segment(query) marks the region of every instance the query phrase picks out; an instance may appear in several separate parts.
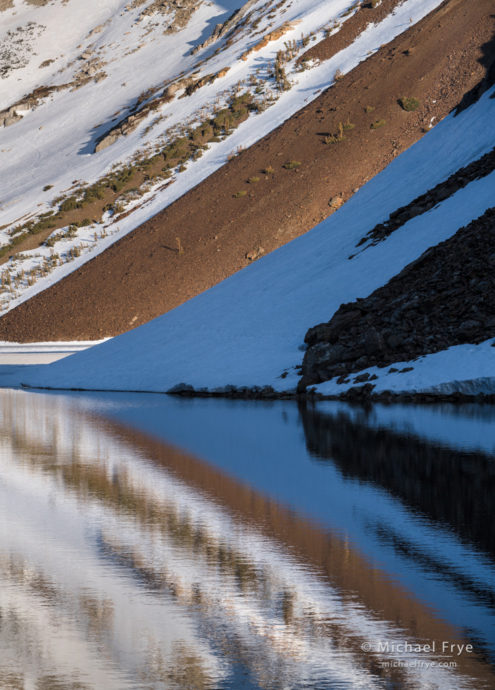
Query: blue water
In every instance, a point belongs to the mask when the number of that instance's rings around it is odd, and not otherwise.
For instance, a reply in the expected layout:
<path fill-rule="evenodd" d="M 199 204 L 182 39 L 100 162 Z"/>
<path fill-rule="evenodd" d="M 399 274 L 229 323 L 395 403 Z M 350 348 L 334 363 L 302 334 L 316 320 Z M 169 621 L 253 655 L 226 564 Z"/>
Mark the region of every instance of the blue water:
<path fill-rule="evenodd" d="M 495 410 L 488 406 L 377 406 L 367 409 L 328 402 L 309 408 L 290 401 L 267 402 L 175 399 L 157 394 L 45 394 L 1 391 L 0 507 L 1 511 L 0 612 L 9 623 L 0 627 L 0 686 L 41 687 L 42 681 L 54 687 L 193 687 L 212 688 L 495 687 L 493 664 L 495 657 L 495 532 L 492 499 L 495 480 Z M 435 641 L 436 650 L 394 651 L 394 643 L 429 644 Z M 388 639 L 388 652 L 378 649 Z"/>

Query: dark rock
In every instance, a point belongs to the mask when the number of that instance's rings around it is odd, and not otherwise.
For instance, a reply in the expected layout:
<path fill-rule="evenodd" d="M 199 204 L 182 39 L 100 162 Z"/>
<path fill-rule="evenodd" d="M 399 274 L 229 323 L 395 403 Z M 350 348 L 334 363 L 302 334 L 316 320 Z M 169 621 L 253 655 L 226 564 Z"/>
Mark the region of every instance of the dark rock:
<path fill-rule="evenodd" d="M 368 381 L 370 377 L 370 374 L 368 373 L 364 373 L 359 375 L 354 378 L 353 383 L 362 383 Z"/>
<path fill-rule="evenodd" d="M 168 394 L 181 395 L 192 395 L 195 390 L 193 386 L 182 382 L 177 384 L 167 391 Z"/>
<path fill-rule="evenodd" d="M 385 344 L 383 338 L 379 332 L 374 328 L 369 328 L 366 332 L 364 338 L 364 345 L 367 355 L 373 355 L 382 352 L 385 348 Z"/>
<path fill-rule="evenodd" d="M 368 357 L 364 356 L 360 356 L 355 362 L 355 368 L 359 370 L 365 368 L 369 365 L 369 361 Z"/>
<path fill-rule="evenodd" d="M 481 326 L 480 322 L 475 320 L 466 320 L 461 323 L 458 328 L 458 335 L 462 337 L 471 335 L 475 331 Z"/>
<path fill-rule="evenodd" d="M 403 336 L 398 333 L 393 333 L 393 334 L 388 337 L 387 336 L 386 343 L 387 341 L 387 346 L 394 350 L 401 346 L 404 342 L 404 340 Z"/>

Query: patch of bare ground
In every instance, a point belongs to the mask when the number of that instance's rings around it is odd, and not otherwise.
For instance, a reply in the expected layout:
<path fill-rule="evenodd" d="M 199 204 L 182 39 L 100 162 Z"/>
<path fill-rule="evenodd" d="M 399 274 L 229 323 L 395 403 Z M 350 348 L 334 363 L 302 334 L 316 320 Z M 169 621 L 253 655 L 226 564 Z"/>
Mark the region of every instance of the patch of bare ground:
<path fill-rule="evenodd" d="M 440 351 L 454 345 L 483 342 L 495 334 L 495 208 L 491 208 L 479 218 L 460 230 L 451 238 L 430 249 L 405 268 L 385 285 L 366 298 L 342 305 L 328 323 L 315 326 L 308 331 L 305 339 L 309 346 L 305 354 L 300 388 L 338 376 L 342 376 L 342 383 L 347 382 L 351 373 L 373 366 L 386 366 L 395 362 L 407 361 L 424 354 Z M 365 383 L 370 379 L 368 373 L 355 378 L 354 383 Z"/>
<path fill-rule="evenodd" d="M 433 117 L 437 122 L 461 102 L 466 92 L 471 92 L 487 79 L 494 25 L 492 0 L 447 0 L 440 7 L 345 76 L 304 109 L 146 223 L 58 283 L 24 303 L 0 319 L 0 339 L 25 341 L 99 338 L 129 330 L 173 308 L 244 267 L 261 246 L 267 253 L 305 232 L 327 216 L 427 130 Z M 319 49 L 331 51 L 336 40 L 341 41 L 349 22 L 348 42 L 355 38 L 350 19 L 337 34 L 326 39 Z M 406 111 L 397 101 L 413 97 L 420 102 L 416 110 Z"/>

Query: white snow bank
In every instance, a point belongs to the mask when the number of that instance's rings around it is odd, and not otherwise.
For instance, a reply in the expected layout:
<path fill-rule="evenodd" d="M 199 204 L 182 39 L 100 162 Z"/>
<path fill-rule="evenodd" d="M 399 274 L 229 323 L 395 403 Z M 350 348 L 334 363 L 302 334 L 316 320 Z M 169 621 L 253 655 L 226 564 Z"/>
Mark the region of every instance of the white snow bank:
<path fill-rule="evenodd" d="M 93 345 L 102 343 L 106 340 L 101 340 L 97 341 L 52 342 L 34 343 L 17 343 L 0 341 L 0 365 L 21 365 L 48 364 L 85 349 Z M 0 381 L 3 382 L 2 375 L 2 370 L 0 367 Z M 11 375 L 8 382 L 12 385 Z M 9 375 L 13 373 L 11 368 Z"/>
<path fill-rule="evenodd" d="M 484 213 L 493 203 L 495 173 L 471 183 L 430 211 L 412 219 L 381 243 L 362 252 L 349 261 L 356 244 L 376 223 L 384 220 L 390 212 L 437 184 L 447 176 L 441 155 L 447 153 L 449 170 L 477 158 L 484 147 L 493 146 L 492 122 L 495 116 L 495 102 L 487 92 L 480 101 L 457 117 L 450 116 L 391 164 L 361 190 L 339 211 L 308 233 L 262 259 L 178 308 L 136 329 L 58 363 L 29 372 L 24 382 L 30 385 L 64 388 L 165 391 L 181 382 L 201 387 L 271 385 L 278 390 L 288 390 L 296 385 L 298 377 L 294 369 L 302 360 L 301 347 L 306 330 L 317 323 L 329 320 L 340 304 L 364 297 L 387 282 L 427 249 L 452 236 L 458 229 Z M 483 357 L 474 378 L 490 378 L 492 370 L 484 372 L 490 361 Z M 471 353 L 475 357 L 483 350 L 478 348 Z M 462 381 L 474 377 L 462 375 Z M 465 131 L 474 135 L 466 138 Z"/>
<path fill-rule="evenodd" d="M 478 345 L 468 344 L 454 346 L 442 351 L 426 355 L 414 360 L 395 363 L 385 368 L 371 367 L 358 374 L 368 373 L 378 378 L 370 382 L 374 387 L 373 393 L 388 391 L 396 393 L 431 393 L 443 395 L 458 393 L 466 395 L 495 394 L 495 340 L 491 338 Z M 338 384 L 335 378 L 317 385 L 315 390 L 324 395 L 338 395 L 357 385 L 362 387 L 363 383 L 354 383 L 355 375 L 350 375 L 350 383 Z M 399 370 L 390 373 L 390 368 Z M 412 369 L 408 371 L 400 371 L 402 369 Z"/>

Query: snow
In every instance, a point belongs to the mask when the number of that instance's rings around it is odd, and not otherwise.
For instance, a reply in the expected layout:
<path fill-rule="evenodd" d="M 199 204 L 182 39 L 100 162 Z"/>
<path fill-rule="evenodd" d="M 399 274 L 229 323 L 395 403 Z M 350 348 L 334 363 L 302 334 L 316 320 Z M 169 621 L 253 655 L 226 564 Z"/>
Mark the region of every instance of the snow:
<path fill-rule="evenodd" d="M 0 342 L 0 373 L 2 370 L 2 366 L 11 365 L 18 365 L 47 364 L 58 360 L 106 340 L 98 341 L 54 342 L 32 343 L 27 343 Z M 13 371 L 11 368 L 10 372 L 12 375 Z"/>
<path fill-rule="evenodd" d="M 270 385 L 279 391 L 294 389 L 298 379 L 295 368 L 302 360 L 302 345 L 306 329 L 320 322 L 328 321 L 341 303 L 364 297 L 385 283 L 430 247 L 452 236 L 461 227 L 480 215 L 493 204 L 495 173 L 472 182 L 426 213 L 410 220 L 379 245 L 369 247 L 350 260 L 356 244 L 377 223 L 386 219 L 393 210 L 409 202 L 493 146 L 492 122 L 495 115 L 495 101 L 487 92 L 478 102 L 456 117 L 448 117 L 365 186 L 341 209 L 311 231 L 172 311 L 132 331 L 46 367 L 27 372 L 23 382 L 32 386 L 117 390 L 166 391 L 181 382 L 200 388 L 214 389 L 228 385 L 243 386 Z M 472 365 L 463 364 L 462 382 L 454 384 L 472 392 L 493 390 L 493 351 L 485 344 L 472 350 Z M 445 354 L 431 357 L 432 369 L 440 359 L 451 372 L 462 362 L 462 354 Z M 440 371 L 431 384 L 440 387 L 446 383 Z M 415 378 L 395 378 L 399 387 Z M 427 377 L 430 358 L 422 366 Z M 465 137 L 465 131 L 475 132 L 477 136 Z"/>
<path fill-rule="evenodd" d="M 278 10 L 272 25 L 267 18 L 268 11 L 260 1 L 252 7 L 262 19 L 256 39 L 250 31 L 241 32 L 232 43 L 202 66 L 201 61 L 212 54 L 218 43 L 191 55 L 189 50 L 210 35 L 212 25 L 226 20 L 232 9 L 241 6 L 241 2 L 202 3 L 183 30 L 170 35 L 163 35 L 164 17 L 138 18 L 142 7 L 126 10 L 128 3 L 116 0 L 70 0 L 66 6 L 31 7 L 16 1 L 15 10 L 3 11 L 1 33 L 31 21 L 46 28 L 35 42 L 36 52 L 25 67 L 14 71 L 0 83 L 0 109 L 11 105 L 37 85 L 68 83 L 85 62 L 78 59 L 89 47 L 103 62 L 107 78 L 77 89 L 57 92 L 17 123 L 0 131 L 0 164 L 3 172 L 0 212 L 0 243 L 5 244 L 10 238 L 8 230 L 34 214 L 47 211 L 53 199 L 68 192 L 75 180 L 92 184 L 116 165 L 131 160 L 133 156 L 171 137 L 175 127 L 198 120 L 202 112 L 208 112 L 240 83 L 260 73 L 266 95 L 277 99 L 265 112 L 252 116 L 223 141 L 211 145 L 199 161 L 188 163 L 186 171 L 175 174 L 171 184 L 159 191 L 160 183 L 126 206 L 134 211 L 120 222 L 106 214 L 99 223 L 78 230 L 76 238 L 55 247 L 63 251 L 63 262 L 31 285 L 23 279 L 15 290 L 3 291 L 0 309 L 6 312 L 64 277 L 178 198 L 225 163 L 233 149 L 252 145 L 332 84 L 337 70 L 345 73 L 438 6 L 442 0 L 406 0 L 380 23 L 370 25 L 354 42 L 329 60 L 304 72 L 296 71 L 295 58 L 286 66 L 292 89 L 281 93 L 275 89 L 269 76 L 276 54 L 287 40 L 297 40 L 314 32 L 316 40 L 323 38 L 323 30 L 351 17 L 345 13 L 355 4 L 350 0 L 301 0 Z M 229 66 L 227 75 L 186 98 L 174 99 L 147 118 L 138 129 L 97 154 L 92 154 L 95 139 L 108 130 L 118 111 L 123 117 L 142 92 L 177 77 L 180 73 L 204 75 L 217 72 Z M 7 268 L 14 276 L 22 270 L 27 274 L 42 265 L 53 251 L 47 247 L 23 252 L 22 260 L 8 262 Z M 295 28 L 244 60 L 239 57 L 266 32 L 291 21 Z M 66 252 L 76 245 L 82 254 L 73 261 Z M 40 62 L 55 57 L 55 63 L 40 70 Z M 102 23 L 102 31 L 89 37 L 90 31 Z M 156 59 L 157 53 L 168 56 L 166 61 Z M 54 185 L 49 192 L 42 190 L 48 185 Z"/>
<path fill-rule="evenodd" d="M 495 340 L 491 338 L 479 345 L 467 344 L 454 346 L 442 351 L 426 355 L 414 360 L 394 363 L 393 368 L 400 369 L 413 369 L 409 371 L 390 372 L 388 367 L 384 368 L 372 367 L 359 372 L 377 376 L 377 379 L 372 381 L 373 393 L 388 391 L 395 393 L 432 393 L 442 395 L 457 393 L 465 395 L 495 394 Z M 351 374 L 349 384 L 338 385 L 335 378 L 315 386 L 316 391 L 323 395 L 333 396 L 341 393 L 356 385 Z"/>

